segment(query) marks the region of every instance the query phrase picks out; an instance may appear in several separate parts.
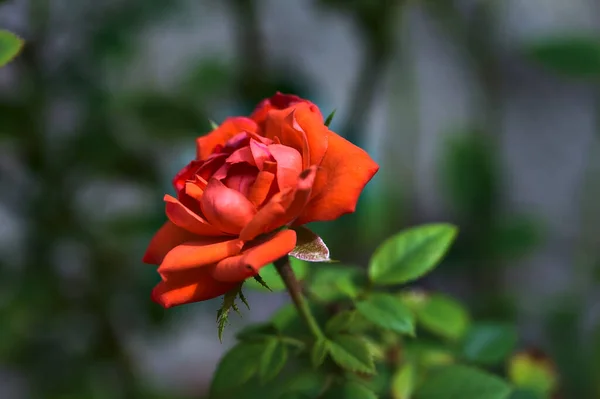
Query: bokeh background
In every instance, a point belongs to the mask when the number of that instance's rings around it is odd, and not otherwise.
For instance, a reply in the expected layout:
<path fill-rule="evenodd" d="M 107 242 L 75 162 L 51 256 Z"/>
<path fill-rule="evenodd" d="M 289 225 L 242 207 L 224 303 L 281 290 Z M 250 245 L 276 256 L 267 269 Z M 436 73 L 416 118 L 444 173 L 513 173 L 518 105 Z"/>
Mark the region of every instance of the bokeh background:
<path fill-rule="evenodd" d="M 458 241 L 445 262 L 419 286 L 452 294 L 465 302 L 477 319 L 515 322 L 521 349 L 539 348 L 557 363 L 565 399 L 600 398 L 600 147 L 599 136 L 600 2 L 589 0 L 0 0 L 0 26 L 24 37 L 28 44 L 19 59 L 0 71 L 0 398 L 68 399 L 202 398 L 220 355 L 235 342 L 232 334 L 246 323 L 265 319 L 287 300 L 285 294 L 248 293 L 252 308 L 227 329 L 223 345 L 216 338 L 217 300 L 164 311 L 150 301 L 149 292 L 159 278 L 153 267 L 140 263 L 147 242 L 164 220 L 162 195 L 171 192 L 170 178 L 194 156 L 194 137 L 209 131 L 209 118 L 219 122 L 229 115 L 249 113 L 256 102 L 278 90 L 311 98 L 326 114 L 337 108 L 331 128 L 369 151 L 382 168 L 368 187 L 355 214 L 328 225 L 316 225 L 337 260 L 364 264 L 380 240 L 410 225 L 436 221 L 457 223 L 462 230 Z"/>

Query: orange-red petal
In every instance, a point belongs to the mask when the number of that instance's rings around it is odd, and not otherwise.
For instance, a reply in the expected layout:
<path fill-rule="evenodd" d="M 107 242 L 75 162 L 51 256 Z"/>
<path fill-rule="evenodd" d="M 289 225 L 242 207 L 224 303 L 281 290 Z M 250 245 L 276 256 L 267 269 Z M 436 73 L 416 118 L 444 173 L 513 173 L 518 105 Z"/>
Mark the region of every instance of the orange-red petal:
<path fill-rule="evenodd" d="M 215 280 L 211 275 L 210 269 L 204 268 L 184 272 L 176 273 L 171 276 L 165 281 L 159 282 L 154 288 L 151 295 L 153 301 L 159 304 L 165 308 L 212 299 L 220 296 L 237 287 L 237 283 L 228 283 Z"/>
<path fill-rule="evenodd" d="M 178 200 L 170 195 L 165 195 L 164 200 L 166 204 L 165 208 L 167 216 L 171 222 L 177 226 L 197 235 L 206 236 L 220 236 L 225 235 L 219 229 L 211 225 L 205 220 L 193 212 Z"/>
<path fill-rule="evenodd" d="M 165 256 L 157 272 L 162 274 L 200 267 L 216 263 L 228 257 L 239 254 L 243 246 L 243 242 L 239 239 L 228 240 L 223 238 L 203 237 L 202 239 L 193 241 L 186 242 L 175 247 Z"/>
<path fill-rule="evenodd" d="M 204 136 L 200 137 L 196 140 L 197 154 L 197 159 L 204 160 L 212 153 L 217 146 L 222 146 L 231 138 L 244 131 L 252 133 L 256 132 L 258 128 L 256 122 L 249 118 L 241 117 L 227 118 L 221 125 L 211 132 Z"/>
<path fill-rule="evenodd" d="M 294 127 L 295 114 L 295 109 L 286 109 L 284 110 L 274 110 L 270 111 L 266 120 L 264 132 L 265 137 L 272 139 L 275 143 L 296 149 L 301 154 L 303 163 L 301 169 L 308 167 L 311 163 L 309 145 L 305 132 Z"/>
<path fill-rule="evenodd" d="M 312 103 L 296 95 L 284 94 L 280 92 L 276 92 L 276 94 L 271 97 L 264 100 L 259 103 L 251 115 L 251 118 L 259 124 L 263 124 L 270 110 L 278 110 L 285 109 L 300 103 L 306 103 L 310 105 L 313 111 L 320 114 L 318 107 Z"/>
<path fill-rule="evenodd" d="M 279 144 L 274 144 L 267 147 L 277 163 L 277 180 L 280 191 L 286 188 L 295 186 L 297 183 L 299 174 L 301 173 L 303 164 L 301 154 L 294 148 Z"/>
<path fill-rule="evenodd" d="M 379 165 L 363 150 L 333 132 L 330 131 L 327 151 L 318 169 L 310 200 L 302 213 L 293 225 L 300 225 L 315 221 L 324 221 L 333 220 L 345 214 L 354 212 L 359 196 L 366 185 L 379 169 Z"/>
<path fill-rule="evenodd" d="M 248 200 L 255 206 L 258 208 L 266 199 L 270 190 L 275 177 L 273 173 L 266 171 L 260 171 L 257 176 L 256 179 L 250 188 L 248 196 Z"/>
<path fill-rule="evenodd" d="M 293 199 L 294 190 L 291 187 L 281 192 L 280 192 L 275 195 L 260 209 L 254 217 L 240 232 L 240 238 L 245 241 L 249 241 L 260 235 L 269 232 L 274 228 L 281 227 L 275 225 L 278 221 L 285 217 L 286 212 Z"/>
<path fill-rule="evenodd" d="M 235 283 L 256 275 L 261 268 L 286 255 L 294 249 L 296 244 L 296 232 L 293 230 L 282 230 L 266 241 L 246 251 L 241 255 L 225 259 L 218 263 L 214 269 L 212 275 L 216 280 Z"/>
<path fill-rule="evenodd" d="M 207 220 L 222 231 L 231 234 L 238 234 L 250 221 L 256 213 L 256 209 L 253 204 L 240 193 L 227 187 L 220 181 L 216 179 L 211 179 L 208 183 L 207 187 L 202 198 L 201 205 L 202 211 Z"/>
<path fill-rule="evenodd" d="M 177 226 L 170 221 L 166 221 L 163 225 L 156 233 L 151 240 L 147 249 L 142 259 L 144 263 L 153 264 L 157 265 L 161 263 L 168 252 L 181 243 L 192 240 L 197 237 L 197 236 L 184 229 Z"/>

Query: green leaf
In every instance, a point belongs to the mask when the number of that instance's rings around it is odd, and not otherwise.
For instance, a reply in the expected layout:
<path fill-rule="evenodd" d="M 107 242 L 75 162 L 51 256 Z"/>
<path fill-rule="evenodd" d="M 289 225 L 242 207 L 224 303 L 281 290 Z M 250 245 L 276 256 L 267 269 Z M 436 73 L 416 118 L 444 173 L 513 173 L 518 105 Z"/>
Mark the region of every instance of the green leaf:
<path fill-rule="evenodd" d="M 285 392 L 285 396 L 280 396 L 279 399 L 286 398 L 299 398 L 304 397 L 299 395 L 303 395 L 308 398 L 315 398 L 320 396 L 326 383 L 327 375 L 319 370 L 308 369 L 295 374 L 290 380 L 286 381 Z"/>
<path fill-rule="evenodd" d="M 264 323 L 260 324 L 252 324 L 243 328 L 236 335 L 237 340 L 248 340 L 264 338 L 277 336 L 279 331 L 274 324 L 270 323 Z"/>
<path fill-rule="evenodd" d="M 24 45 L 24 41 L 20 38 L 14 34 L 8 31 L 4 30 L 0 30 L 0 67 L 5 65 L 18 55 Z"/>
<path fill-rule="evenodd" d="M 324 339 L 318 339 L 313 346 L 311 352 L 311 362 L 314 368 L 320 367 L 323 363 L 327 355 L 329 348 L 329 344 L 328 340 Z"/>
<path fill-rule="evenodd" d="M 262 279 L 266 286 L 255 280 L 246 279 L 245 287 L 259 291 L 268 292 L 269 290 L 273 292 L 281 292 L 286 290 L 285 286 L 274 265 L 270 264 L 260 269 L 260 279 Z M 290 264 L 298 280 L 304 279 L 308 273 L 308 266 L 306 262 L 290 257 Z"/>
<path fill-rule="evenodd" d="M 414 390 L 416 375 L 416 371 L 414 366 L 410 363 L 406 363 L 396 371 L 392 378 L 391 387 L 391 391 L 393 399 L 411 399 Z"/>
<path fill-rule="evenodd" d="M 346 298 L 354 298 L 359 294 L 361 286 L 365 279 L 363 272 L 358 268 L 354 266 L 342 265 L 319 265 L 318 268 L 314 268 L 311 274 L 310 284 L 308 284 L 308 288 L 313 295 L 326 302 L 334 301 Z"/>
<path fill-rule="evenodd" d="M 265 342 L 244 342 L 236 345 L 228 352 L 224 356 L 219 363 L 213 377 L 211 384 L 211 397 L 226 397 L 226 393 L 245 383 L 257 373 L 259 367 L 259 363 L 256 359 L 260 359 L 265 349 Z"/>
<path fill-rule="evenodd" d="M 342 384 L 337 385 L 329 389 L 324 396 L 324 399 L 377 399 L 378 397 L 375 393 L 362 383 L 355 381 L 347 381 Z"/>
<path fill-rule="evenodd" d="M 333 360 L 341 367 L 350 371 L 371 374 L 375 372 L 375 366 L 373 361 L 373 357 L 367 342 L 363 338 L 347 335 L 337 335 L 330 340 L 329 348 L 329 352 Z"/>
<path fill-rule="evenodd" d="M 453 365 L 444 367 L 431 371 L 415 392 L 414 399 L 504 399 L 508 398 L 511 392 L 510 386 L 503 380 L 495 376 L 474 368 L 460 365 Z"/>
<path fill-rule="evenodd" d="M 220 126 L 217 123 L 210 119 L 209 118 L 209 122 L 211 130 L 215 130 Z"/>
<path fill-rule="evenodd" d="M 388 329 L 403 334 L 414 335 L 415 331 L 414 318 L 413 313 L 404 304 L 401 299 L 389 294 L 373 294 L 365 300 L 361 301 L 356 304 L 357 311 L 365 318 L 381 328 Z"/>
<path fill-rule="evenodd" d="M 273 338 L 268 340 L 265 347 L 259 363 L 259 370 L 258 372 L 261 382 L 264 383 L 276 377 L 285 365 L 288 357 L 287 347 L 283 343 L 277 339 Z"/>
<path fill-rule="evenodd" d="M 551 70 L 558 73 L 573 77 L 600 77 L 600 41 L 597 37 L 591 36 L 567 35 L 560 35 L 562 36 L 550 37 L 530 43 L 525 46 L 525 54 L 534 61 Z"/>
<path fill-rule="evenodd" d="M 515 327 L 509 324 L 501 323 L 493 323 L 480 323 L 474 324 L 465 336 L 461 351 L 462 356 L 465 360 L 483 365 L 493 365 L 502 363 L 510 354 L 514 349 L 517 343 L 518 337 Z"/>
<path fill-rule="evenodd" d="M 457 228 L 448 224 L 431 224 L 411 228 L 387 239 L 374 253 L 369 264 L 369 277 L 375 283 L 381 285 L 389 285 L 406 283 L 419 278 L 434 268 L 442 258 L 457 234 Z"/>
<path fill-rule="evenodd" d="M 324 124 L 325 124 L 325 126 L 329 127 L 335 115 L 336 111 L 336 109 L 334 109 L 327 117 Z"/>
<path fill-rule="evenodd" d="M 427 296 L 427 298 L 417 312 L 417 317 L 418 321 L 425 329 L 449 339 L 456 340 L 462 338 L 468 328 L 469 322 L 469 316 L 465 308 L 458 302 L 446 296 L 438 294 Z"/>
<path fill-rule="evenodd" d="M 294 228 L 297 235 L 297 243 L 295 248 L 288 254 L 293 257 L 308 262 L 331 262 L 329 250 L 322 239 L 316 234 L 309 229 L 303 226 L 301 226 Z"/>

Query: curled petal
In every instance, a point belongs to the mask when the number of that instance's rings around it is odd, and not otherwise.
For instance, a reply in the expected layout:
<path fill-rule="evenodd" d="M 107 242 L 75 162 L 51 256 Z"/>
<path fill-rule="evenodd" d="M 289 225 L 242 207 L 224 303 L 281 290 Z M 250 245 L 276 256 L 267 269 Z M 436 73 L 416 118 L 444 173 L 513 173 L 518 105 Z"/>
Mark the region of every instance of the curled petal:
<path fill-rule="evenodd" d="M 173 248 L 164 258 L 158 270 L 159 273 L 164 274 L 213 264 L 220 261 L 225 258 L 239 254 L 244 243 L 239 239 L 227 240 L 206 237 L 201 240 L 186 242 Z"/>
<path fill-rule="evenodd" d="M 211 179 L 208 184 L 201 201 L 201 207 L 203 213 L 209 222 L 224 232 L 231 234 L 238 234 L 247 223 L 252 219 L 256 212 L 254 205 L 240 193 L 227 187 L 220 181 L 216 179 Z"/>
<path fill-rule="evenodd" d="M 283 223 L 286 224 L 296 219 L 303 211 L 310 198 L 312 190 L 317 174 L 317 166 L 312 166 L 301 173 L 299 177 L 293 199 L 287 208 Z"/>
<path fill-rule="evenodd" d="M 165 195 L 164 200 L 166 204 L 166 215 L 173 224 L 194 234 L 205 236 L 219 236 L 224 235 L 219 229 L 213 226 L 198 215 L 194 213 L 180 202 L 180 201 L 169 195 Z"/>
<path fill-rule="evenodd" d="M 202 160 L 206 159 L 214 151 L 217 146 L 224 146 L 228 140 L 242 132 L 246 132 L 255 133 L 258 129 L 257 124 L 251 119 L 243 117 L 227 118 L 219 127 L 206 135 L 201 137 L 196 140 L 197 154 L 197 159 Z"/>
<path fill-rule="evenodd" d="M 167 253 L 177 246 L 184 242 L 192 240 L 197 237 L 197 236 L 184 229 L 177 226 L 170 221 L 167 221 L 156 233 L 151 240 L 147 249 L 142 259 L 144 263 L 153 264 L 160 264 L 163 260 Z"/>
<path fill-rule="evenodd" d="M 266 145 L 253 139 L 250 142 L 249 148 L 255 163 L 259 170 L 264 170 L 264 161 L 274 161 L 274 160 L 270 153 L 268 149 L 268 145 Z"/>
<path fill-rule="evenodd" d="M 313 112 L 320 114 L 318 107 L 312 103 L 296 95 L 285 94 L 278 92 L 275 95 L 260 102 L 251 115 L 251 118 L 259 124 L 263 124 L 270 110 L 282 110 L 301 103 L 307 103 L 313 110 Z"/>
<path fill-rule="evenodd" d="M 354 212 L 359 196 L 366 185 L 377 172 L 379 167 L 364 150 L 354 145 L 337 134 L 330 132 L 329 137 L 328 149 L 318 169 L 312 191 L 311 199 L 294 225 L 300 225 L 315 221 L 324 221 L 333 220 L 345 214 Z"/>
<path fill-rule="evenodd" d="M 285 217 L 287 210 L 293 199 L 294 190 L 291 187 L 274 195 L 257 213 L 254 217 L 240 232 L 240 238 L 245 241 L 249 241 L 262 234 L 269 232 L 278 227 L 277 223 Z"/>
<path fill-rule="evenodd" d="M 301 155 L 302 162 L 301 170 L 312 163 L 310 159 L 310 153 L 308 141 L 305 133 L 301 130 L 296 129 L 294 124 L 295 118 L 294 113 L 294 109 L 287 109 L 280 111 L 272 110 L 269 114 L 265 124 L 264 135 L 279 144 L 296 149 Z"/>
<path fill-rule="evenodd" d="M 216 280 L 233 283 L 242 281 L 247 278 L 256 275 L 261 268 L 278 259 L 286 255 L 293 250 L 296 244 L 296 233 L 292 230 L 284 230 L 277 233 L 264 242 L 246 251 L 241 255 L 225 259 L 218 263 L 213 270 L 212 275 Z"/>
<path fill-rule="evenodd" d="M 257 177 L 257 172 L 256 167 L 250 166 L 246 164 L 238 164 L 233 166 L 229 175 L 223 182 L 227 187 L 232 189 L 240 193 L 245 197 L 247 197 L 250 190 L 250 188 L 255 181 Z"/>
<path fill-rule="evenodd" d="M 228 164 L 245 163 L 255 166 L 257 165 L 254 157 L 250 147 L 246 146 L 239 149 L 235 151 L 228 157 L 226 161 Z M 255 140 L 251 140 L 251 142 Z"/>
<path fill-rule="evenodd" d="M 211 275 L 210 269 L 203 268 L 183 272 L 175 273 L 169 277 L 166 281 L 159 282 L 154 288 L 151 296 L 153 301 L 159 304 L 165 308 L 212 299 L 220 296 L 235 288 L 236 284 L 227 283 L 215 280 Z"/>
<path fill-rule="evenodd" d="M 295 186 L 299 175 L 302 170 L 302 158 L 299 152 L 294 148 L 279 144 L 273 144 L 268 147 L 271 154 L 277 163 L 277 180 L 280 191 L 286 188 Z"/>

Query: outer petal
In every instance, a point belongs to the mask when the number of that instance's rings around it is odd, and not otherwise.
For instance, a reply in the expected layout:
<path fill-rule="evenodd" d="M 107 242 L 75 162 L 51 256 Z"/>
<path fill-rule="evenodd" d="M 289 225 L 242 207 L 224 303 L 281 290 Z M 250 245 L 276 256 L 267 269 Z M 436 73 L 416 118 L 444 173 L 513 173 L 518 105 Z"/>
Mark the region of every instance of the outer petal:
<path fill-rule="evenodd" d="M 278 137 L 282 144 L 295 148 L 302 154 L 304 162 L 303 167 L 305 169 L 311 165 L 319 164 L 323 158 L 328 146 L 328 139 L 329 129 L 325 126 L 321 114 L 313 112 L 310 105 L 305 103 L 300 103 L 291 108 L 280 110 L 274 110 L 269 112 L 265 124 L 265 136 L 271 138 Z"/>
<path fill-rule="evenodd" d="M 300 225 L 315 221 L 324 221 L 333 220 L 345 214 L 355 211 L 357 201 L 363 189 L 379 169 L 379 165 L 373 161 L 366 152 L 335 133 L 330 132 L 328 149 L 318 170 L 312 193 L 312 198 L 294 225 Z"/>
<path fill-rule="evenodd" d="M 214 150 L 218 146 L 222 146 L 231 138 L 242 132 L 246 131 L 254 134 L 258 128 L 257 124 L 251 119 L 243 117 L 227 118 L 219 127 L 206 135 L 198 138 L 196 141 L 197 151 L 197 159 L 202 160 L 207 158 Z"/>
<path fill-rule="evenodd" d="M 238 234 L 247 223 L 249 223 L 256 213 L 256 209 L 253 204 L 240 193 L 227 187 L 220 181 L 216 179 L 211 179 L 208 184 L 201 201 L 202 211 L 209 222 L 216 226 L 221 230 L 230 234 Z"/>
<path fill-rule="evenodd" d="M 200 240 L 186 242 L 173 248 L 164 258 L 157 272 L 162 274 L 185 270 L 208 265 L 218 262 L 225 258 L 239 254 L 243 246 L 243 242 L 240 239 L 228 240 L 221 238 L 211 238 L 207 237 Z"/>
<path fill-rule="evenodd" d="M 151 240 L 147 249 L 142 259 L 144 263 L 153 264 L 160 264 L 168 252 L 181 243 L 192 240 L 197 237 L 197 236 L 184 229 L 177 226 L 170 221 L 167 221 L 156 233 Z"/>
<path fill-rule="evenodd" d="M 217 228 L 211 225 L 205 220 L 183 205 L 180 201 L 169 195 L 165 195 L 164 199 L 166 203 L 166 213 L 170 221 L 177 226 L 197 235 L 206 236 L 221 236 L 225 234 Z"/>
<path fill-rule="evenodd" d="M 286 255 L 294 249 L 296 244 L 296 232 L 293 230 L 284 230 L 277 233 L 268 240 L 248 250 L 241 255 L 223 260 L 216 265 L 213 271 L 212 275 L 217 281 L 234 282 L 239 282 L 249 277 L 256 275 L 262 267 Z"/>
<path fill-rule="evenodd" d="M 152 292 L 152 300 L 165 308 L 168 308 L 184 304 L 212 299 L 218 297 L 235 288 L 238 284 L 227 283 L 214 280 L 211 275 L 210 269 L 202 268 L 184 272 L 176 273 L 167 280 L 159 283 L 155 286 Z"/>
<path fill-rule="evenodd" d="M 277 91 L 275 95 L 260 102 L 250 117 L 259 124 L 262 124 L 265 120 L 269 111 L 285 109 L 297 104 L 302 103 L 309 104 L 315 113 L 320 113 L 318 107 L 312 103 L 296 95 L 284 94 Z"/>

